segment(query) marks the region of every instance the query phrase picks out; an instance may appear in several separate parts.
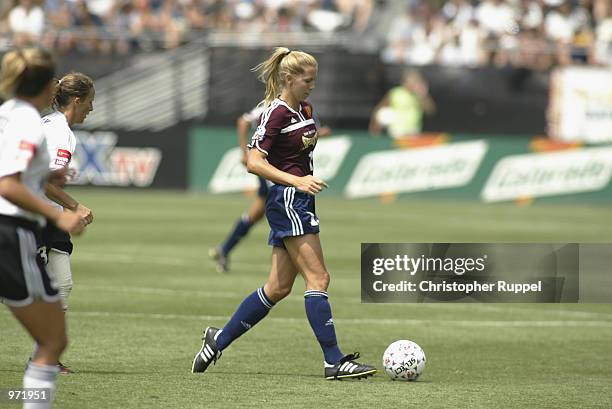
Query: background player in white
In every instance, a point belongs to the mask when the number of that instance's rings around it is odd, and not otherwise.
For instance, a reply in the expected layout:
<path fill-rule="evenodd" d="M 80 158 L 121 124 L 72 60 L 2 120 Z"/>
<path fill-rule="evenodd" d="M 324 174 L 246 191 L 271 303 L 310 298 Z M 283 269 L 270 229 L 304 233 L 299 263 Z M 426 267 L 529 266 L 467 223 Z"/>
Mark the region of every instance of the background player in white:
<path fill-rule="evenodd" d="M 93 80 L 85 74 L 79 73 L 69 73 L 59 80 L 53 101 L 53 107 L 55 111 L 43 117 L 42 122 L 50 159 L 50 170 L 68 168 L 75 151 L 77 140 L 71 128 L 74 124 L 82 123 L 88 114 L 92 111 L 95 92 Z M 70 257 L 73 247 L 69 234 L 59 229 L 54 224 L 48 224 L 43 230 L 39 251 L 47 261 L 47 270 L 54 280 L 58 288 L 64 311 L 68 310 L 68 298 L 73 285 Z M 47 185 L 46 194 L 58 209 L 74 212 L 81 216 L 85 225 L 90 224 L 93 220 L 93 215 L 90 209 L 79 202 L 60 187 L 53 185 Z M 70 373 L 70 369 L 59 362 L 62 373 Z"/>
<path fill-rule="evenodd" d="M 55 64 L 50 54 L 39 49 L 12 50 L 3 56 L 0 74 L 0 91 L 7 100 L 0 108 L 0 261 L 0 297 L 40 347 L 26 369 L 23 382 L 24 388 L 48 388 L 51 392 L 51 398 L 41 403 L 24 403 L 24 408 L 50 409 L 59 369 L 56 365 L 67 344 L 65 320 L 57 290 L 53 286 L 42 261 L 37 256 L 35 237 L 48 219 L 66 232 L 79 233 L 83 227 L 81 217 L 74 213 L 60 211 L 49 204 L 44 198 L 44 190 L 49 172 L 47 149 L 39 112 L 50 104 L 54 89 Z"/>

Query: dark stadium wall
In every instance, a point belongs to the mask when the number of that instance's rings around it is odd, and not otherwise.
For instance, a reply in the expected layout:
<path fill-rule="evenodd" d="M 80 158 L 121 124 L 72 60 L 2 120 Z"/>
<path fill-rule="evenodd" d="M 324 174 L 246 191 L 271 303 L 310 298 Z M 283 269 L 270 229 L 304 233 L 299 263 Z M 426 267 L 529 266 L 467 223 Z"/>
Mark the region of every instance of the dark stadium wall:
<path fill-rule="evenodd" d="M 118 131 L 108 130 L 86 131 L 80 130 L 75 132 L 78 140 L 75 163 L 78 173 L 76 184 L 109 187 L 183 189 L 187 188 L 187 158 L 188 152 L 187 127 L 181 125 L 157 132 L 137 131 Z"/>
<path fill-rule="evenodd" d="M 545 133 L 545 114 L 548 101 L 548 72 L 535 72 L 524 69 L 483 67 L 479 68 L 469 68 L 434 66 L 419 67 L 429 84 L 430 92 L 438 107 L 436 114 L 424 121 L 424 132 L 451 132 L 536 135 Z M 345 50 L 329 49 L 304 50 L 313 53 L 319 61 L 319 73 L 317 88 L 311 99 L 322 121 L 333 127 L 357 129 L 366 129 L 372 109 L 388 90 L 399 83 L 403 66 L 382 64 L 377 55 L 351 53 Z M 255 105 L 263 96 L 263 86 L 249 70 L 267 56 L 269 49 L 243 49 L 231 47 L 221 47 L 212 49 L 209 100 L 209 110 L 205 123 L 212 125 L 226 125 L 234 122 L 235 118 Z"/>

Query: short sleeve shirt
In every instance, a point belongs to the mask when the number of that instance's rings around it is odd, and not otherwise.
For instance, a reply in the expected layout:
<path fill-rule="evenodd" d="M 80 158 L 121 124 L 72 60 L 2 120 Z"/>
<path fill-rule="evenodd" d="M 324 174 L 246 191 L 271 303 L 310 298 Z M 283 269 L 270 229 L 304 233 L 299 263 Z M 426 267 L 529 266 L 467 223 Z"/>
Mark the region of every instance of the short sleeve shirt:
<path fill-rule="evenodd" d="M 288 106 L 285 102 L 277 98 L 267 107 L 261 116 L 259 124 L 252 138 L 249 148 L 255 148 L 267 155 L 268 162 L 278 169 L 296 176 L 313 175 L 313 167 L 312 163 L 313 153 L 318 137 L 317 127 L 313 115 L 312 106 L 306 102 L 301 102 L 297 112 Z"/>
<path fill-rule="evenodd" d="M 21 173 L 21 182 L 35 195 L 41 198 L 45 198 L 44 190 L 49 170 L 49 159 L 46 142 L 42 127 L 40 114 L 32 104 L 16 99 L 10 99 L 0 106 L 0 177 Z M 46 223 L 43 217 L 20 208 L 2 197 L 0 197 L 0 214 L 24 218 L 38 222 L 42 226 Z"/>

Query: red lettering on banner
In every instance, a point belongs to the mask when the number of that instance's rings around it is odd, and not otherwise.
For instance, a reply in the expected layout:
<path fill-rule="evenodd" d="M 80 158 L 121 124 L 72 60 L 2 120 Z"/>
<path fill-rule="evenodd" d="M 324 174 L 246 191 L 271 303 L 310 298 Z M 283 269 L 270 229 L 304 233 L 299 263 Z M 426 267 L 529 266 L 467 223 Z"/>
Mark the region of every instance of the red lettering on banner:
<path fill-rule="evenodd" d="M 155 148 L 115 148 L 111 156 L 112 167 L 114 176 L 113 179 L 116 184 L 126 186 L 132 184 L 136 186 L 149 186 L 153 181 L 157 171 L 161 158 L 161 152 Z"/>

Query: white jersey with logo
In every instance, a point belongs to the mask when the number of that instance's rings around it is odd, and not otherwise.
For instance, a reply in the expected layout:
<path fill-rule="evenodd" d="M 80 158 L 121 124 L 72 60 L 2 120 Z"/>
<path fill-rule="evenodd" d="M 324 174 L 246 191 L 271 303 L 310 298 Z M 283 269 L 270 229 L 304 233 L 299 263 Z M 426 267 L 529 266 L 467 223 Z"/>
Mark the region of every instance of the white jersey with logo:
<path fill-rule="evenodd" d="M 45 198 L 44 189 L 49 171 L 49 158 L 40 115 L 36 108 L 27 102 L 16 99 L 10 99 L 0 106 L 0 177 L 20 173 L 22 183 L 35 195 L 41 198 Z M 24 218 L 36 221 L 43 227 L 46 221 L 42 216 L 23 210 L 0 196 L 0 214 Z"/>
<path fill-rule="evenodd" d="M 73 132 L 70 128 L 67 120 L 64 114 L 58 111 L 55 111 L 42 118 L 43 129 L 47 144 L 48 154 L 50 159 L 49 168 L 53 170 L 69 167 L 76 148 L 76 138 Z M 48 201 L 58 209 L 62 209 L 62 206 L 50 200 Z"/>
<path fill-rule="evenodd" d="M 259 124 L 260 118 L 262 114 L 266 108 L 265 101 L 262 101 L 250 111 L 243 114 L 242 118 L 248 122 L 249 122 L 253 130 L 256 129 Z"/>

